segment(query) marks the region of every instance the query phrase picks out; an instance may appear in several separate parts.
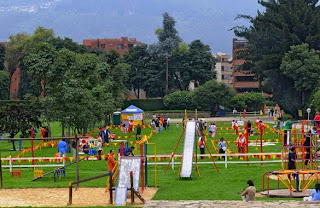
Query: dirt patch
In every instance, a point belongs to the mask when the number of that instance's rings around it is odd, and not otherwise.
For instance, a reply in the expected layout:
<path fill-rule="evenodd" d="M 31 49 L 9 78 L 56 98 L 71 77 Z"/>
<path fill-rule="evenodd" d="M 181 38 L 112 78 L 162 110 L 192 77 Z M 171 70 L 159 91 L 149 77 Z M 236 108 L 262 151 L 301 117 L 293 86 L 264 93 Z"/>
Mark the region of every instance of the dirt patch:
<path fill-rule="evenodd" d="M 33 207 L 65 207 L 69 200 L 69 193 L 67 188 L 34 188 L 32 189 L 0 189 L 0 207 L 30 206 Z M 73 191 L 73 202 L 72 206 L 80 207 L 95 206 L 110 206 L 109 199 L 109 192 L 105 192 L 105 188 L 81 188 L 77 191 Z M 146 201 L 150 201 L 157 191 L 157 188 L 148 188 L 142 193 L 140 192 L 142 196 Z M 135 206 L 141 206 L 141 201 L 135 196 Z M 130 205 L 130 200 L 128 197 L 127 204 Z"/>

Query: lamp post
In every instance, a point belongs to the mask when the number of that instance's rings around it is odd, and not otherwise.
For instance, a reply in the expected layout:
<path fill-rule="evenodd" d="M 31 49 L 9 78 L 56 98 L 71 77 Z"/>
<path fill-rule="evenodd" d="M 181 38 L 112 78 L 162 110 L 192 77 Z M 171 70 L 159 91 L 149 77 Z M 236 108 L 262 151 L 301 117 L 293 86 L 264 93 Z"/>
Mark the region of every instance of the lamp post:
<path fill-rule="evenodd" d="M 307 108 L 307 110 L 306 110 L 308 114 L 308 119 L 309 121 L 310 111 L 311 113 L 311 108 Z"/>

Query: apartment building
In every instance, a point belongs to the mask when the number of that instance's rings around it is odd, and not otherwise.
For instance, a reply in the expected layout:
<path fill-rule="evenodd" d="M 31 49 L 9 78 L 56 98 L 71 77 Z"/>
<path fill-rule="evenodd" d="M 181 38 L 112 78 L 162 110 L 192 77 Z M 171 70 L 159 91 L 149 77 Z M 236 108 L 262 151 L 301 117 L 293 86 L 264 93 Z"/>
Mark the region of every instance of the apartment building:
<path fill-rule="evenodd" d="M 232 63 L 233 75 L 233 87 L 236 93 L 253 92 L 259 92 L 259 82 L 255 79 L 255 74 L 250 71 L 250 69 L 247 69 L 241 66 L 245 63 L 245 61 L 242 57 L 240 53 L 247 49 L 248 44 L 248 40 L 239 40 L 235 38 L 233 40 L 233 55 L 232 53 L 233 59 Z"/>
<path fill-rule="evenodd" d="M 233 87 L 232 70 L 232 57 L 229 55 L 228 55 L 225 53 L 218 52 L 217 54 L 213 54 L 214 58 L 215 56 L 216 62 L 215 69 L 217 73 L 217 81 L 220 82 L 224 83 L 231 87 Z"/>
<path fill-rule="evenodd" d="M 126 51 L 127 52 L 128 52 L 130 48 L 131 48 L 137 45 L 141 45 L 143 44 L 135 39 L 137 38 L 120 37 L 122 38 L 108 39 L 85 39 L 83 40 L 83 44 L 86 48 L 91 49 L 95 48 L 99 48 L 104 51 L 116 50 L 122 57 Z"/>

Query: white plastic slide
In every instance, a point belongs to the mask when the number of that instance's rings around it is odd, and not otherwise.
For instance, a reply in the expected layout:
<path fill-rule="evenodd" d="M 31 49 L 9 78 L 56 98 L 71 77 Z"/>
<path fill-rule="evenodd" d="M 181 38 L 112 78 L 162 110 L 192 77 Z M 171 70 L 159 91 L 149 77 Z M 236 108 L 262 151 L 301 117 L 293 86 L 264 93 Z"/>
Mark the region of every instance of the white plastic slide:
<path fill-rule="evenodd" d="M 120 160 L 119 174 L 118 181 L 118 185 L 116 188 L 114 201 L 114 205 L 117 206 L 124 206 L 126 205 L 127 195 L 127 188 L 132 186 L 131 185 L 130 178 L 130 173 L 132 170 L 133 174 L 133 186 L 136 191 L 139 191 L 140 172 L 141 162 L 141 158 L 139 157 L 122 157 Z"/>
<path fill-rule="evenodd" d="M 184 144 L 182 160 L 182 164 L 180 173 L 180 177 L 191 177 L 192 168 L 193 156 L 194 142 L 196 130 L 196 121 L 188 121 L 186 125 L 186 129 L 185 133 Z"/>

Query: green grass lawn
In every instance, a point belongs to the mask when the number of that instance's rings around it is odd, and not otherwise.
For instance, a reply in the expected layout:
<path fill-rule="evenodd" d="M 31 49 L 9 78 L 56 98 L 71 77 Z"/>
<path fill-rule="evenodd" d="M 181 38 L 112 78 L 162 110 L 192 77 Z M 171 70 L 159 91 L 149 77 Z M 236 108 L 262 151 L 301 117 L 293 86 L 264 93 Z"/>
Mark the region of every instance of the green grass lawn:
<path fill-rule="evenodd" d="M 225 169 L 223 163 L 218 165 L 220 173 L 217 173 L 213 164 L 199 165 L 201 177 L 198 177 L 194 166 L 191 179 L 185 179 L 179 180 L 178 175 L 179 166 L 175 165 L 174 171 L 170 167 L 166 175 L 164 172 L 166 165 L 157 165 L 157 182 L 159 189 L 153 200 L 240 200 L 239 192 L 246 188 L 246 181 L 250 179 L 253 180 L 258 191 L 262 191 L 262 176 L 265 171 L 276 170 L 281 169 L 281 163 L 270 163 L 265 165 L 255 164 L 248 165 L 244 164 L 228 164 L 228 169 Z M 75 164 L 66 168 L 66 177 L 61 179 L 53 183 L 53 174 L 31 183 L 34 171 L 30 168 L 21 168 L 22 178 L 12 178 L 8 169 L 6 168 L 3 175 L 5 188 L 62 187 L 67 188 L 69 181 L 75 181 Z M 172 125 L 170 130 L 165 130 L 159 134 L 154 134 L 148 143 L 155 143 L 157 154 L 171 154 L 176 146 L 179 137 L 182 131 L 181 124 L 178 131 L 174 125 Z M 101 161 L 82 161 L 79 163 L 80 169 L 80 179 L 102 174 L 107 173 L 107 162 L 103 160 Z M 214 142 L 219 140 L 222 136 L 229 142 L 228 149 L 232 152 L 236 152 L 237 148 L 233 142 L 236 138 L 232 130 L 222 129 L 218 129 Z M 52 157 L 57 151 L 57 147 L 43 147 L 35 151 L 35 157 L 49 156 Z M 106 187 L 106 183 L 107 177 L 80 184 L 80 186 L 87 187 Z M 0 149 L 4 157 L 10 155 L 14 156 L 19 152 L 12 152 L 7 150 L 11 147 L 11 143 L 0 142 Z M 148 165 L 148 186 L 155 186 L 155 171 L 153 165 Z M 131 138 L 127 138 L 129 145 L 134 145 L 135 138 L 134 133 L 123 135 L 119 129 L 112 128 L 111 132 L 116 134 L 121 139 L 122 136 L 131 136 Z M 264 152 L 280 152 L 281 143 L 276 143 L 276 145 L 264 147 Z M 267 130 L 263 139 L 268 140 L 279 139 L 278 135 Z M 104 146 L 104 152 L 106 153 L 113 149 L 118 150 L 119 146 Z M 183 148 L 183 137 L 177 149 L 176 154 L 182 154 Z M 154 145 L 148 145 L 148 155 L 154 155 Z M 151 131 L 150 127 L 142 129 L 142 135 L 149 135 Z M 232 123 L 215 123 L 219 127 L 230 127 Z M 208 145 L 211 152 L 217 154 L 211 144 L 211 138 L 208 138 Z M 260 152 L 260 147 L 249 147 L 249 152 Z M 57 167 L 42 167 L 43 171 L 48 172 Z M 30 142 L 24 142 L 22 147 L 26 148 L 30 147 Z M 249 140 L 259 140 L 258 136 L 250 136 Z M 61 130 L 56 130 L 54 135 L 61 136 Z M 22 157 L 31 157 L 31 152 L 23 154 Z M 270 188 L 276 188 L 277 182 L 273 181 Z M 95 131 L 91 133 L 94 137 L 99 132 Z M 36 164 L 49 164 L 46 162 L 36 162 Z M 258 200 L 271 200 L 268 198 L 258 198 Z M 140 154 L 138 145 L 135 154 Z M 241 160 L 235 157 L 231 161 Z M 22 160 L 21 164 L 28 164 L 28 161 L 24 162 Z M 57 123 L 55 128 L 61 129 Z M 211 161 L 208 157 L 203 161 Z M 250 160 L 257 160 L 257 158 L 250 158 Z M 153 162 L 151 158 L 148 162 Z M 70 153 L 68 157 L 73 156 Z M 164 161 L 168 162 L 169 158 Z M 16 160 L 15 164 L 19 164 Z M 6 165 L 6 163 L 1 164 Z"/>

